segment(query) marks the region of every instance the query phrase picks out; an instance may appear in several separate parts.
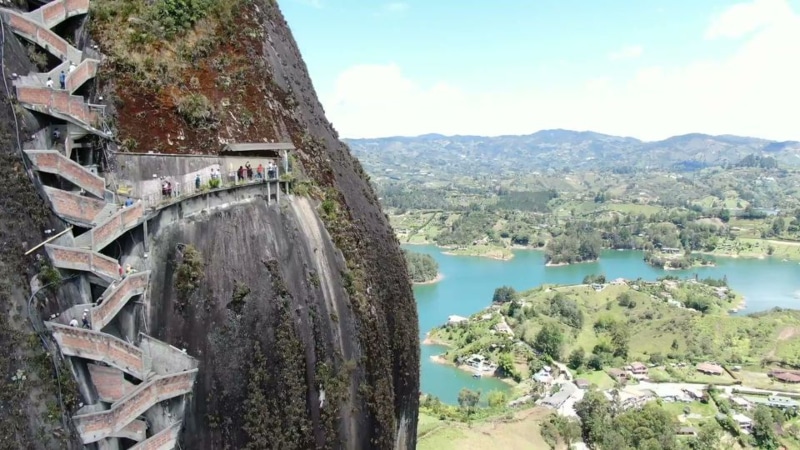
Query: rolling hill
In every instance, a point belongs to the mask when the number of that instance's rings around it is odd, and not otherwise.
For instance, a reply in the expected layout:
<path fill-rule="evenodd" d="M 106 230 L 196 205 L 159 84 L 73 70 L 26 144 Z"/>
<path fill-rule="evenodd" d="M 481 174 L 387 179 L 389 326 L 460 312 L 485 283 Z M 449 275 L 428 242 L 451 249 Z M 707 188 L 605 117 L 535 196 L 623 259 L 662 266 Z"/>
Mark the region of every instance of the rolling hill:
<path fill-rule="evenodd" d="M 345 141 L 371 174 L 385 174 L 391 177 L 392 172 L 405 173 L 411 171 L 438 177 L 444 174 L 496 174 L 500 176 L 518 173 L 569 170 L 612 170 L 619 171 L 649 169 L 664 169 L 678 171 L 691 171 L 711 166 L 735 164 L 749 155 L 768 156 L 776 159 L 779 165 L 786 167 L 800 167 L 800 141 L 779 142 L 756 138 L 727 135 L 716 136 L 701 134 L 690 134 L 672 137 L 660 141 L 648 142 L 629 137 L 612 136 L 593 132 L 555 129 L 539 131 L 528 135 L 489 137 L 475 136 L 448 136 L 433 134 L 411 137 L 391 137 L 371 139 L 350 139 Z"/>

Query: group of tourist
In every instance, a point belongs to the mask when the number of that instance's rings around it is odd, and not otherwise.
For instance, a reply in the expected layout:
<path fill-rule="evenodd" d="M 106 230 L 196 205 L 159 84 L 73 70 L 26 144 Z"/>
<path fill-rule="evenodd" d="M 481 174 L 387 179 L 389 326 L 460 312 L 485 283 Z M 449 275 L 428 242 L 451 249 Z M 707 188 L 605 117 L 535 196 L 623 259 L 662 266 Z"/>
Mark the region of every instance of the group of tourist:
<path fill-rule="evenodd" d="M 91 329 L 91 327 L 89 319 L 89 310 L 84 308 L 83 312 L 81 324 L 82 327 L 87 329 Z M 70 326 L 77 327 L 79 326 L 78 319 L 74 318 L 69 322 Z"/>
<path fill-rule="evenodd" d="M 173 187 L 171 182 L 165 178 L 163 178 L 162 181 L 162 196 L 167 197 L 172 197 Z"/>
<path fill-rule="evenodd" d="M 66 90 L 66 79 L 67 75 L 63 69 L 60 73 L 59 77 L 60 89 L 62 90 Z M 47 77 L 46 86 L 52 90 L 54 83 L 51 77 Z M 69 69 L 69 73 L 71 73 L 75 70 L 76 66 L 73 62 L 70 62 Z"/>
<path fill-rule="evenodd" d="M 260 162 L 255 171 L 255 173 L 249 161 L 243 166 L 240 166 L 235 173 L 231 170 L 231 177 L 235 182 L 248 181 L 252 181 L 255 174 L 256 180 L 264 180 L 266 171 L 266 179 L 273 179 L 277 178 L 278 167 L 270 160 L 266 168 Z"/>

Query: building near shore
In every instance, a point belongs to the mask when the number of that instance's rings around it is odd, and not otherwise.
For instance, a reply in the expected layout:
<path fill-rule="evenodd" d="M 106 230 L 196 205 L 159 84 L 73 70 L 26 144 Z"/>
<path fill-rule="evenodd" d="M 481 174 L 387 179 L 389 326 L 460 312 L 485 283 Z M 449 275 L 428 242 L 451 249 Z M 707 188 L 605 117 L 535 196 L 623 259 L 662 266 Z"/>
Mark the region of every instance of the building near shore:
<path fill-rule="evenodd" d="M 467 322 L 469 321 L 469 319 L 465 317 L 456 315 L 449 315 L 448 318 L 447 325 L 454 325 Z"/>
<path fill-rule="evenodd" d="M 716 364 L 705 362 L 707 363 L 701 363 L 696 366 L 697 371 L 707 375 L 713 375 L 717 376 L 722 375 L 725 373 L 724 369 L 720 366 Z"/>

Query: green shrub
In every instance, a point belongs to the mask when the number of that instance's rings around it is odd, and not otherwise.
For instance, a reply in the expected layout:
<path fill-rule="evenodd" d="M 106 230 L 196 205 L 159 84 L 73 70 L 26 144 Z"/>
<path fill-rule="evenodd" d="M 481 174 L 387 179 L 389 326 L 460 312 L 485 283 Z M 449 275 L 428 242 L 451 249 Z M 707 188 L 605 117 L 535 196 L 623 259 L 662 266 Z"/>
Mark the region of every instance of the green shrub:
<path fill-rule="evenodd" d="M 213 4 L 213 0 L 157 0 L 153 5 L 151 12 L 151 19 L 157 21 L 161 28 L 165 38 L 170 39 L 192 28 L 197 22 L 208 14 L 210 8 Z"/>
<path fill-rule="evenodd" d="M 38 274 L 39 281 L 41 282 L 42 286 L 51 285 L 55 285 L 59 284 L 62 280 L 61 273 L 50 264 L 43 264 Z"/>
<path fill-rule="evenodd" d="M 193 245 L 188 245 L 183 248 L 183 255 L 176 271 L 175 282 L 175 287 L 178 293 L 178 310 L 182 311 L 184 307 L 188 304 L 188 297 L 198 288 L 201 281 L 204 277 L 204 263 L 202 255 Z"/>
<path fill-rule="evenodd" d="M 214 107 L 211 101 L 205 95 L 197 93 L 192 93 L 179 98 L 176 103 L 176 107 L 178 112 L 190 126 L 197 127 L 212 125 L 214 121 L 215 115 Z"/>
<path fill-rule="evenodd" d="M 219 188 L 221 184 L 221 180 L 219 179 L 212 179 L 209 181 L 209 185 L 211 189 Z"/>
<path fill-rule="evenodd" d="M 331 217 L 335 215 L 336 211 L 336 204 L 333 200 L 329 199 L 327 199 L 322 202 L 321 206 L 323 211 L 325 215 Z"/>

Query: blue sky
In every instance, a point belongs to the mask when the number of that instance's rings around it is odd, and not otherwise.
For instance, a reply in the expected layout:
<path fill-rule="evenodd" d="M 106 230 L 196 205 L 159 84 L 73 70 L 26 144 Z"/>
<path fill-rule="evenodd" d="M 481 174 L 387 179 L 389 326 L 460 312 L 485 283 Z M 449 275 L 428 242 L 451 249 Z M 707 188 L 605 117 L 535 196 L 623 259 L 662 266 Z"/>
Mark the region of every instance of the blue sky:
<path fill-rule="evenodd" d="M 500 0 L 495 2 L 472 0 L 281 0 L 280 5 L 302 52 L 329 118 L 344 137 L 368 137 L 436 132 L 448 134 L 524 134 L 547 128 L 589 129 L 650 139 L 691 132 L 744 134 L 779 139 L 800 139 L 800 127 L 787 117 L 800 106 L 800 0 L 755 0 L 748 2 L 680 0 L 597 1 L 557 0 Z"/>

